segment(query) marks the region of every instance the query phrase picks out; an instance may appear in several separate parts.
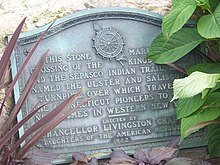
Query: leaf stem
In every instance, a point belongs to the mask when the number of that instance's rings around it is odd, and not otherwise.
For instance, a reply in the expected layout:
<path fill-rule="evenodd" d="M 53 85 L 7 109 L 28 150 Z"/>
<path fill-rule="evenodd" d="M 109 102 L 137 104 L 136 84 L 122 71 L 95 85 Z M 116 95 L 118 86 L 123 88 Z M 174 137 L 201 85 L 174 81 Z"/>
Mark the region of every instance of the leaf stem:
<path fill-rule="evenodd" d="M 167 63 L 167 65 L 177 70 L 186 75 L 187 75 L 187 73 L 185 69 L 175 64 L 171 63 Z"/>
<path fill-rule="evenodd" d="M 211 57 L 206 55 L 206 54 L 201 51 L 197 49 L 195 49 L 194 52 L 204 58 L 206 58 L 207 61 L 212 62 L 216 62 L 216 60 L 212 58 Z"/>
<path fill-rule="evenodd" d="M 216 62 L 220 62 L 220 58 L 218 54 L 210 47 L 211 46 L 207 44 L 206 47 L 207 45 L 208 52 L 210 52 L 211 56 L 215 61 Z"/>

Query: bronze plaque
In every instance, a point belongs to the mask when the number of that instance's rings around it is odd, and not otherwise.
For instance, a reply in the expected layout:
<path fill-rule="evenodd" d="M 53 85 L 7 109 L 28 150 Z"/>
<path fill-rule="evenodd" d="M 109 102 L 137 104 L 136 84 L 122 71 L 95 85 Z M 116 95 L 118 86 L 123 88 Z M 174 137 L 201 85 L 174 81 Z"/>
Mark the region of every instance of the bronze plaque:
<path fill-rule="evenodd" d="M 29 112 L 39 99 L 42 99 L 42 103 L 54 101 L 53 103 L 46 106 L 20 130 L 20 135 L 29 127 L 40 119 L 59 103 L 73 94 L 83 87 L 85 88 L 85 92 L 78 101 L 91 96 L 96 95 L 98 96 L 89 101 L 48 134 L 38 143 L 38 147 L 44 150 L 61 154 L 61 158 L 69 155 L 74 151 L 82 151 L 88 154 L 101 153 L 109 153 L 113 149 L 122 149 L 128 152 L 132 152 L 136 149 L 163 146 L 172 138 L 179 135 L 180 128 L 175 116 L 175 107 L 174 103 L 170 101 L 172 97 L 172 83 L 173 79 L 185 76 L 177 71 L 165 65 L 155 65 L 149 60 L 143 60 L 152 41 L 161 31 L 161 16 L 148 12 L 134 9 L 116 8 L 111 9 L 97 9 L 80 12 L 57 20 L 39 46 L 35 54 L 20 80 L 15 92 L 15 98 L 18 99 L 20 92 L 23 88 L 34 68 L 36 63 L 47 49 L 50 49 L 49 55 L 46 60 L 38 80 L 17 119 L 20 120 Z M 43 27 L 34 31 L 23 33 L 14 52 L 13 67 L 13 77 L 34 43 L 46 27 Z M 185 140 L 183 147 L 195 147 L 204 144 L 204 138 L 203 133 L 199 133 Z M 179 61 L 178 64 L 185 67 L 191 65 L 196 62 L 195 56 L 189 56 L 185 59 Z"/>

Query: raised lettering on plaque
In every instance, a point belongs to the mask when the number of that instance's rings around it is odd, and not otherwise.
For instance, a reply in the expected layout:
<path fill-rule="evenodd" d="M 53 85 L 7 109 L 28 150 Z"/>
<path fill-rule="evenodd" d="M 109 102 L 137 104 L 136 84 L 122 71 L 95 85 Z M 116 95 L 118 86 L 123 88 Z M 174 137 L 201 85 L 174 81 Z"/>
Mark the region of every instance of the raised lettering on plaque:
<path fill-rule="evenodd" d="M 113 149 L 122 149 L 128 152 L 132 152 L 136 149 L 140 149 L 152 147 L 163 146 L 171 139 L 179 134 L 180 128 L 175 116 L 175 107 L 174 103 L 170 101 L 172 97 L 172 83 L 173 79 L 185 76 L 177 71 L 165 65 L 155 65 L 149 60 L 143 60 L 152 41 L 161 32 L 161 16 L 144 11 L 139 10 L 119 8 L 112 9 L 92 10 L 80 12 L 57 20 L 54 25 L 49 31 L 37 50 L 32 60 L 19 81 L 15 94 L 16 100 L 20 93 L 41 56 L 47 49 L 50 49 L 49 55 L 46 60 L 36 84 L 32 90 L 21 113 L 18 117 L 20 121 L 36 104 L 40 99 L 42 104 L 46 102 L 52 102 L 52 104 L 47 105 L 43 108 L 20 130 L 20 135 L 27 130 L 31 125 L 39 120 L 47 113 L 57 106 L 60 102 L 77 92 L 80 88 L 85 87 L 85 92 L 73 106 L 78 104 L 80 100 L 94 95 L 98 96 L 89 101 L 48 134 L 38 143 L 38 147 L 44 150 L 61 154 L 65 157 L 75 151 L 82 151 L 88 154 L 101 153 L 109 153 Z M 14 53 L 13 67 L 13 73 L 15 73 L 37 39 L 46 27 L 33 31 L 22 34 Z M 204 141 L 203 134 L 199 133 L 187 139 L 183 146 L 188 147 L 193 147 L 201 145 Z M 196 62 L 195 56 L 190 56 L 178 62 L 178 64 L 184 67 L 188 66 Z"/>

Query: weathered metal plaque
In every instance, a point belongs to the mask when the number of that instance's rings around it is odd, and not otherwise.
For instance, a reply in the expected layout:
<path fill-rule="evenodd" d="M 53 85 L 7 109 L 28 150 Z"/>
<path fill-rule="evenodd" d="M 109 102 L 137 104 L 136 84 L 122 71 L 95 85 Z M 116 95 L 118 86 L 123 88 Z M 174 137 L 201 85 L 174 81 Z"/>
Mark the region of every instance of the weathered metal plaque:
<path fill-rule="evenodd" d="M 109 153 L 113 149 L 122 149 L 129 152 L 139 149 L 152 147 L 163 146 L 171 139 L 179 134 L 180 128 L 175 116 L 175 105 L 170 101 L 172 97 L 172 83 L 173 79 L 183 77 L 183 74 L 165 65 L 155 65 L 149 60 L 143 60 L 152 41 L 161 31 L 161 16 L 144 11 L 131 9 L 117 8 L 111 9 L 97 9 L 76 13 L 58 20 L 49 31 L 37 50 L 31 62 L 28 66 L 20 80 L 15 93 L 16 101 L 20 92 L 25 85 L 37 62 L 46 50 L 50 48 L 50 53 L 46 60 L 38 80 L 17 119 L 21 120 L 36 104 L 42 98 L 42 103 L 51 102 L 53 103 L 42 108 L 40 112 L 24 126 L 20 132 L 21 135 L 31 125 L 39 120 L 59 103 L 73 94 L 83 87 L 85 88 L 85 92 L 78 101 L 91 96 L 96 95 L 98 96 L 88 102 L 49 133 L 38 143 L 38 147 L 44 150 L 61 154 L 65 156 L 75 151 L 82 151 L 88 154 L 101 153 Z M 37 30 L 22 34 L 14 53 L 13 66 L 13 77 L 30 50 L 34 43 L 46 27 Z M 194 147 L 204 144 L 204 138 L 202 132 L 187 139 L 183 146 L 188 147 Z M 195 56 L 190 56 L 178 62 L 179 65 L 188 66 L 196 62 Z"/>

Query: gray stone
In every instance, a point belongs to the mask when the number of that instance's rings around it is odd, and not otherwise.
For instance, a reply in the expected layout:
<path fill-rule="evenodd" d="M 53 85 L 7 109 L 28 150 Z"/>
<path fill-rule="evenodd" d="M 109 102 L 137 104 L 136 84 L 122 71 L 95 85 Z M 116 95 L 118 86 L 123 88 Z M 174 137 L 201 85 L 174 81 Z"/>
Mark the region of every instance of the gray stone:
<path fill-rule="evenodd" d="M 18 119 L 21 120 L 35 105 L 42 98 L 42 103 L 54 101 L 53 103 L 47 106 L 42 110 L 20 130 L 20 136 L 29 127 L 36 122 L 63 100 L 83 87 L 85 88 L 85 93 L 78 101 L 93 95 L 98 96 L 88 102 L 79 110 L 70 116 L 57 127 L 45 136 L 37 145 L 43 150 L 58 153 L 63 157 L 70 155 L 74 151 L 82 151 L 88 154 L 104 153 L 108 154 L 113 149 L 122 149 L 128 152 L 132 152 L 136 149 L 164 146 L 172 138 L 179 135 L 179 124 L 175 116 L 175 107 L 174 103 L 170 101 L 172 97 L 172 83 L 173 79 L 185 76 L 177 71 L 165 65 L 155 65 L 149 60 L 143 60 L 152 41 L 161 32 L 161 16 L 156 14 L 140 10 L 121 8 L 111 8 L 107 9 L 97 9 L 75 13 L 61 19 L 57 20 L 40 45 L 20 80 L 15 93 L 16 100 L 18 99 L 19 93 L 23 88 L 41 55 L 49 48 L 50 52 L 46 60 L 39 79 L 27 100 Z M 22 62 L 34 43 L 46 27 L 22 34 L 15 51 L 13 62 L 13 77 L 16 72 L 16 68 L 19 68 Z M 204 145 L 204 134 L 202 132 L 187 139 L 182 147 L 194 147 Z M 187 59 L 180 60 L 178 64 L 184 67 L 194 64 L 196 61 L 196 56 L 192 56 Z"/>

